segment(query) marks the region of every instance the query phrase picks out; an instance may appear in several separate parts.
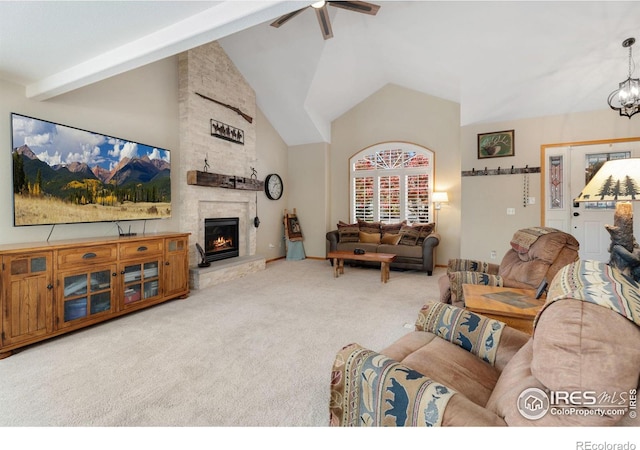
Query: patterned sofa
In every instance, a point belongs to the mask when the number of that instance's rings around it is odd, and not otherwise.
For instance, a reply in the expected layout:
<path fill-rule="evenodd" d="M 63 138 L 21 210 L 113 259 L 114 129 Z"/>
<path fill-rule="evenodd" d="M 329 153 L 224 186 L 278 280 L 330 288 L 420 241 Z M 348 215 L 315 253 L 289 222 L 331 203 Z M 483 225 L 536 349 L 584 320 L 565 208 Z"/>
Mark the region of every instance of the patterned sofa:
<path fill-rule="evenodd" d="M 351 344 L 337 354 L 331 374 L 330 426 L 569 426 L 640 425 L 635 409 L 640 373 L 640 292 L 637 284 L 606 264 L 592 261 L 578 261 L 565 266 L 552 281 L 546 303 L 536 319 L 533 337 L 495 321 L 454 306 L 436 302 L 424 306 L 418 316 L 415 330 L 379 353 Z"/>
<path fill-rule="evenodd" d="M 383 224 L 379 222 L 371 222 L 359 221 L 358 223 L 350 224 L 339 222 L 336 230 L 329 231 L 326 235 L 328 246 L 328 251 L 347 251 L 351 252 L 356 248 L 360 248 L 368 252 L 373 252 L 395 254 L 396 258 L 389 266 L 394 268 L 420 270 L 431 276 L 435 265 L 435 250 L 440 241 L 440 237 L 435 231 L 435 224 L 418 224 L 408 225 L 404 222 L 395 224 Z M 356 262 L 345 260 L 357 264 L 368 265 L 377 263 Z"/>

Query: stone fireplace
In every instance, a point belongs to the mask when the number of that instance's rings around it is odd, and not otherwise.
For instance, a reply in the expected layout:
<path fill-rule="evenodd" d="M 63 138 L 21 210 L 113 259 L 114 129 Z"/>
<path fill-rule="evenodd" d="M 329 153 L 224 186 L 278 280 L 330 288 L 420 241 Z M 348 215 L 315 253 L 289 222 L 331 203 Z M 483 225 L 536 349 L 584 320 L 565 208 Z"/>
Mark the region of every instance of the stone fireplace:
<path fill-rule="evenodd" d="M 205 159 L 208 172 L 249 178 L 257 160 L 255 140 L 256 132 L 255 121 L 249 122 L 236 112 L 201 97 L 198 93 L 238 108 L 252 118 L 256 117 L 255 93 L 216 41 L 187 51 L 179 55 L 179 111 L 180 117 L 179 204 L 180 230 L 191 233 L 190 242 L 191 289 L 200 289 L 265 268 L 265 259 L 255 255 L 257 229 L 252 225 L 256 212 L 256 192 L 247 190 L 191 185 L 187 184 L 187 171 L 205 171 Z M 237 218 L 237 236 L 233 258 L 213 259 L 210 268 L 197 268 L 200 258 L 195 249 L 195 242 L 206 248 L 205 219 L 221 219 Z M 244 132 L 244 143 L 239 143 L 217 138 L 211 135 L 211 120 L 217 120 Z"/>

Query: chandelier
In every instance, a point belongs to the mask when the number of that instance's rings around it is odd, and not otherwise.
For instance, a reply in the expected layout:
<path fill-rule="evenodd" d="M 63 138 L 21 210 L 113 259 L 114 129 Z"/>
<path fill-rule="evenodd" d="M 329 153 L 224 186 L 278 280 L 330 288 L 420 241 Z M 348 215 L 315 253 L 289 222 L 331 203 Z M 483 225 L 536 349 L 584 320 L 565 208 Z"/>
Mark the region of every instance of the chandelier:
<path fill-rule="evenodd" d="M 628 78 L 624 81 L 619 83 L 619 88 L 612 92 L 608 98 L 608 105 L 614 110 L 618 111 L 621 116 L 626 116 L 630 118 L 640 111 L 640 79 L 636 78 L 631 78 L 634 66 L 632 55 L 632 46 L 635 42 L 635 38 L 629 38 L 623 41 L 622 46 L 629 49 L 629 73 Z"/>

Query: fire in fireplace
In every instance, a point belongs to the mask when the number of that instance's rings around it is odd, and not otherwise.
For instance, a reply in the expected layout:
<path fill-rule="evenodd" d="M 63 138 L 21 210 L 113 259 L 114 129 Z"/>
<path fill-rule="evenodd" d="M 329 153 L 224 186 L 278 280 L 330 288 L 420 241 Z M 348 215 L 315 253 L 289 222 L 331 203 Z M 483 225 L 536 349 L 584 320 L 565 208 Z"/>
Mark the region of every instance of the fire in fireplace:
<path fill-rule="evenodd" d="M 210 262 L 239 256 L 239 218 L 205 218 L 204 237 L 206 261 Z"/>

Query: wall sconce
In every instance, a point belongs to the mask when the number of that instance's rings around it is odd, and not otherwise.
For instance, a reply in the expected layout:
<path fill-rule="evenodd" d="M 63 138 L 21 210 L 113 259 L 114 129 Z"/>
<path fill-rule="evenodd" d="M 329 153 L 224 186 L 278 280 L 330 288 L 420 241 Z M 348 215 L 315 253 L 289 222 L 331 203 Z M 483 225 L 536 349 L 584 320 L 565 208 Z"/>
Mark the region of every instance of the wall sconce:
<path fill-rule="evenodd" d="M 442 203 L 448 203 L 449 200 L 447 192 L 442 191 L 438 192 L 432 192 L 432 201 L 434 205 L 435 212 L 434 219 L 436 225 L 435 226 L 437 229 L 438 219 L 438 213 L 441 208 Z"/>
<path fill-rule="evenodd" d="M 440 192 L 433 192 L 432 197 L 432 201 L 436 210 L 440 210 L 441 208 L 441 204 L 444 203 L 448 203 L 449 201 L 447 192 L 442 191 Z"/>

